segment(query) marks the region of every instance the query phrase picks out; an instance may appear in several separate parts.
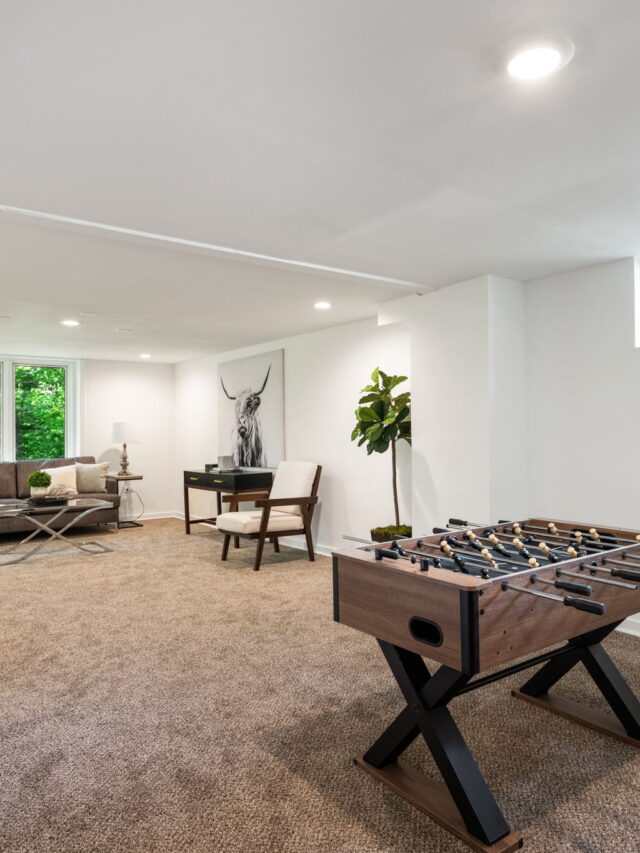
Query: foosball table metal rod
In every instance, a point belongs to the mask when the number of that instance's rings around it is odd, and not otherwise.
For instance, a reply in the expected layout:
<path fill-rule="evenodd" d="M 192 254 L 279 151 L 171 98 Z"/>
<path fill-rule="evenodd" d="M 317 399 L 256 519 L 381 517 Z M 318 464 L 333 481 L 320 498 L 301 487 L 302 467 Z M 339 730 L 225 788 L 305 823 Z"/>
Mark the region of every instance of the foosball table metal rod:
<path fill-rule="evenodd" d="M 543 553 L 534 556 L 538 558 L 543 557 L 552 562 L 558 561 L 553 551 L 543 542 L 527 537 L 522 541 L 517 537 L 513 537 L 509 534 L 489 528 L 484 534 L 478 534 L 465 528 L 455 528 L 465 532 L 465 537 L 469 538 L 471 542 L 480 540 L 488 542 L 488 547 L 507 558 L 520 558 L 527 561 L 531 555 L 527 556 L 527 550 L 523 545 L 532 544 L 533 548 Z M 510 545 L 513 550 L 508 552 L 506 545 Z M 434 532 L 439 532 L 443 528 L 434 528 Z M 602 553 L 599 548 L 596 553 Z"/>
<path fill-rule="evenodd" d="M 506 520 L 500 520 L 498 524 L 504 526 L 509 525 L 516 536 L 526 535 L 527 531 L 538 531 L 545 534 L 545 538 L 551 538 L 575 544 L 576 536 L 583 539 L 586 535 L 583 530 L 567 531 L 558 528 L 552 521 L 545 527 L 527 522 L 513 522 Z M 592 527 L 588 532 L 591 539 L 591 547 L 601 552 L 603 548 L 617 547 L 617 543 L 633 545 L 640 545 L 640 534 L 632 538 L 615 535 L 615 542 L 608 541 L 608 539 L 602 539 L 596 528 Z M 462 529 L 472 527 L 489 528 L 493 526 L 485 523 L 465 521 L 457 518 L 449 518 L 449 524 L 453 527 Z M 507 531 L 495 531 L 499 535 L 510 536 Z M 602 536 L 611 538 L 613 534 L 602 533 Z"/>
<path fill-rule="evenodd" d="M 514 523 L 507 521 L 501 521 L 500 524 L 510 524 L 514 530 L 517 526 L 522 532 L 529 530 L 534 530 L 543 532 L 566 539 L 572 539 L 571 534 L 575 534 L 579 532 L 583 538 L 586 534 L 581 530 L 571 531 L 567 531 L 560 529 L 551 521 L 546 528 L 528 522 Z M 592 541 L 597 542 L 606 547 L 612 547 L 613 543 L 607 540 L 614 538 L 616 543 L 620 543 L 634 545 L 640 545 L 640 534 L 632 538 L 612 534 L 602 533 L 603 539 L 597 529 L 593 527 L 587 531 Z"/>
<path fill-rule="evenodd" d="M 630 590 L 637 590 L 637 586 L 633 584 L 619 581 L 591 576 L 589 579 L 591 583 L 595 583 L 623 588 Z M 583 579 L 585 574 L 583 574 L 560 568 L 556 568 L 556 572 L 557 576 L 564 575 L 571 577 Z"/>
<path fill-rule="evenodd" d="M 604 572 L 614 577 L 618 577 L 630 581 L 640 581 L 640 572 L 632 570 L 628 570 L 617 568 L 610 569 L 604 566 L 599 566 L 591 564 L 585 567 L 592 573 L 595 572 Z"/>
<path fill-rule="evenodd" d="M 553 585 L 556 588 L 579 595 L 590 596 L 593 594 L 593 590 L 591 586 L 587 584 L 581 583 L 580 584 L 569 581 L 563 581 L 557 577 L 554 579 L 541 578 L 537 573 L 532 573 L 529 579 L 531 583 L 539 582 Z"/>
<path fill-rule="evenodd" d="M 575 598 L 572 596 L 559 596 L 511 584 L 508 580 L 502 580 L 502 587 L 503 591 L 510 591 L 519 593 L 523 593 L 551 600 L 569 607 L 596 615 L 603 616 L 607 610 L 603 603 L 581 598 Z"/>

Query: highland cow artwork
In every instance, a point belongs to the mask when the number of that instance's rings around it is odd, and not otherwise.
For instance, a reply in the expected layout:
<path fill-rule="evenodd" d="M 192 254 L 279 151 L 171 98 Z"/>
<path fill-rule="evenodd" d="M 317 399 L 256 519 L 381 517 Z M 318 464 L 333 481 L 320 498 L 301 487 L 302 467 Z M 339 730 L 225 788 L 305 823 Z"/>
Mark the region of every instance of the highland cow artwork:
<path fill-rule="evenodd" d="M 218 455 L 232 455 L 234 465 L 238 467 L 275 467 L 284 457 L 284 399 L 283 376 L 283 350 L 276 350 L 271 352 L 234 361 L 221 363 L 218 368 Z"/>

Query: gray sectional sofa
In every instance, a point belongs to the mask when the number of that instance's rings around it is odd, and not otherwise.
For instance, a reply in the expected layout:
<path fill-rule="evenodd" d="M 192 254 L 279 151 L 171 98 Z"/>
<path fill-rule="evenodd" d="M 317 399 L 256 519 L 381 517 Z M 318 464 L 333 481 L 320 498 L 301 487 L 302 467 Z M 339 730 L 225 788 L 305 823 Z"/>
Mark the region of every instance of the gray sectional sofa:
<path fill-rule="evenodd" d="M 34 460 L 14 462 L 0 462 L 0 499 L 21 498 L 29 498 L 30 490 L 27 482 L 29 475 L 35 470 L 59 467 L 77 462 L 88 464 L 96 463 L 94 457 L 84 456 L 50 460 Z M 113 506 L 90 515 L 86 524 L 107 523 L 118 523 L 120 500 L 117 481 L 107 477 L 106 486 L 107 492 L 79 494 L 79 498 L 96 498 L 109 501 Z M 27 521 L 15 518 L 0 518 L 0 533 L 31 531 L 34 527 Z M 52 527 L 59 528 L 67 524 L 69 519 L 63 515 Z M 43 521 L 52 518 L 55 512 L 40 517 Z"/>

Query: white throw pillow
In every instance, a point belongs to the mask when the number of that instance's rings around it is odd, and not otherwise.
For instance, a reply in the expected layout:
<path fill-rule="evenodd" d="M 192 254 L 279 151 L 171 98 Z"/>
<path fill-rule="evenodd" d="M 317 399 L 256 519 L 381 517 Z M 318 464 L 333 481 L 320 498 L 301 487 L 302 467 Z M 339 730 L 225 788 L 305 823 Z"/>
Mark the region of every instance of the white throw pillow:
<path fill-rule="evenodd" d="M 53 495 L 71 494 L 77 495 L 77 488 L 76 469 L 75 464 L 61 467 L 43 469 L 51 476 L 51 483 L 46 494 Z"/>
<path fill-rule="evenodd" d="M 93 493 L 106 492 L 106 475 L 109 468 L 109 462 L 90 464 L 85 464 L 76 462 L 75 464 L 77 483 L 77 489 L 78 493 Z"/>

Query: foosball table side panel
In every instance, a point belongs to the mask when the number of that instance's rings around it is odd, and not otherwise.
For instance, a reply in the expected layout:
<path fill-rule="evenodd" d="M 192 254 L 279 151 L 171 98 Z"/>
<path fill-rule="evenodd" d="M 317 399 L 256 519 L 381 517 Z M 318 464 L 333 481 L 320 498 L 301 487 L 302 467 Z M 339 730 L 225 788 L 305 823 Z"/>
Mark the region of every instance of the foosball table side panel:
<path fill-rule="evenodd" d="M 341 623 L 455 669 L 472 674 L 478 671 L 478 593 L 449 584 L 432 582 L 422 575 L 401 571 L 382 563 L 334 555 L 334 618 Z M 423 628 L 428 635 L 431 629 L 434 633 L 425 639 L 417 639 Z"/>
<path fill-rule="evenodd" d="M 603 616 L 587 613 L 556 603 L 511 591 L 503 592 L 498 582 L 490 588 L 483 591 L 480 600 L 479 633 L 480 657 L 480 669 L 485 670 L 536 652 L 626 618 L 640 609 L 640 591 L 630 590 L 594 583 L 592 598 L 605 604 L 607 613 Z M 551 571 L 545 570 L 540 576 L 554 577 Z M 528 582 L 523 578 L 518 583 L 526 588 Z M 585 571 L 584 583 L 589 583 L 590 577 Z"/>

